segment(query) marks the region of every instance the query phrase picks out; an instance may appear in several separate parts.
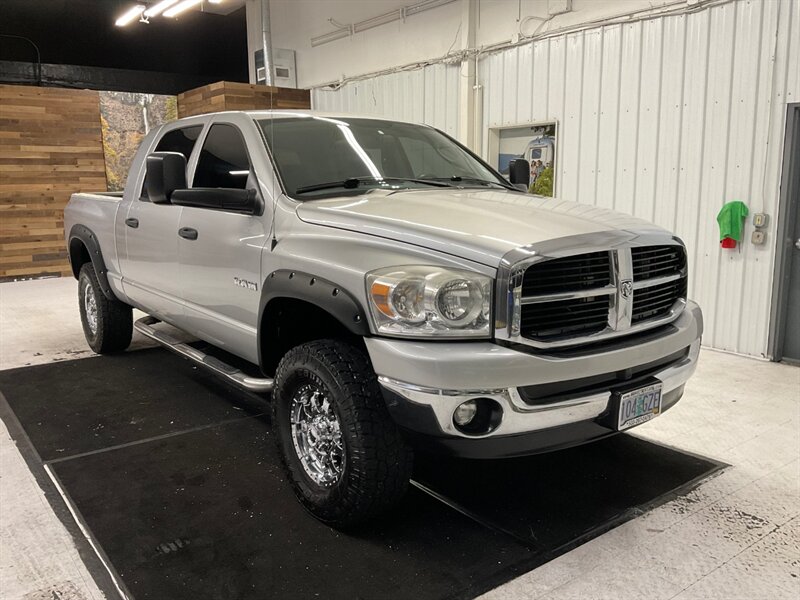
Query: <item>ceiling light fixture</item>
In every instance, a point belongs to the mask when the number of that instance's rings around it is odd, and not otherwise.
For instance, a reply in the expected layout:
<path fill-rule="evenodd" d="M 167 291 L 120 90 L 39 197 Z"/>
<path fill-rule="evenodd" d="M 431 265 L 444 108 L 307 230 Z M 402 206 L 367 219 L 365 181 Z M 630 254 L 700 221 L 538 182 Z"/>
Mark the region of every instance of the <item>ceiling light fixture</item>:
<path fill-rule="evenodd" d="M 141 5 L 136 5 L 127 11 L 121 16 L 116 20 L 115 25 L 119 27 L 125 26 L 129 24 L 133 21 L 138 18 L 145 9 L 145 6 Z"/>
<path fill-rule="evenodd" d="M 200 4 L 204 0 L 183 0 L 163 13 L 163 16 L 168 17 L 172 17 L 176 16 L 181 13 L 196 5 Z"/>
<path fill-rule="evenodd" d="M 180 0 L 162 0 L 144 11 L 144 17 L 148 18 L 157 16 L 159 15 L 171 6 L 177 3 Z"/>

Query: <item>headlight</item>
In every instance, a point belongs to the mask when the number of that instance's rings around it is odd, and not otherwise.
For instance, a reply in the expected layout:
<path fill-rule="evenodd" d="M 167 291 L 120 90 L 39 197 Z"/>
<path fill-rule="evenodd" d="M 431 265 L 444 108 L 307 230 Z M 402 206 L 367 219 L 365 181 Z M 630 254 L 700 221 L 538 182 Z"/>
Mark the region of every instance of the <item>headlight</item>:
<path fill-rule="evenodd" d="M 491 313 L 492 279 L 473 272 L 429 266 L 405 266 L 378 270 L 367 274 L 366 281 L 371 313 L 377 329 L 380 333 L 405 337 L 473 337 L 488 338 L 491 334 Z"/>

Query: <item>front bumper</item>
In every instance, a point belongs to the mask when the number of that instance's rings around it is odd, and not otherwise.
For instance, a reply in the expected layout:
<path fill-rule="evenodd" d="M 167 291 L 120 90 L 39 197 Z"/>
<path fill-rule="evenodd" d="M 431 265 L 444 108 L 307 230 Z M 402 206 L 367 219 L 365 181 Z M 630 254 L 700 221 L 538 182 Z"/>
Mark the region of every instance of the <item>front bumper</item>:
<path fill-rule="evenodd" d="M 488 342 L 439 343 L 367 338 L 367 347 L 390 412 L 397 423 L 416 437 L 449 453 L 478 458 L 521 455 L 582 443 L 616 433 L 610 415 L 614 385 L 542 404 L 530 404 L 523 399 L 519 388 L 564 382 L 624 372 L 678 353 L 681 357 L 645 375 L 662 381 L 663 410 L 672 407 L 682 396 L 684 385 L 696 368 L 703 326 L 702 313 L 695 303 L 690 301 L 680 317 L 658 335 L 633 339 L 604 350 L 554 354 L 530 353 Z M 453 425 L 454 409 L 466 400 L 479 397 L 492 399 L 502 407 L 502 421 L 491 433 L 479 435 L 464 434 Z"/>

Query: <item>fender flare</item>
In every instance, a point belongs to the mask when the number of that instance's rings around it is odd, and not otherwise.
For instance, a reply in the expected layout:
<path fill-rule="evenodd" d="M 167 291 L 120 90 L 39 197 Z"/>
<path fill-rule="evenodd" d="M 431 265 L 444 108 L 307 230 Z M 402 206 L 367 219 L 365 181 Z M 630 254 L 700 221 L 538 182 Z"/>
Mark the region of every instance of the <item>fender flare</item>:
<path fill-rule="evenodd" d="M 263 321 L 265 311 L 270 301 L 279 298 L 289 298 L 304 301 L 323 309 L 334 317 L 342 326 L 355 335 L 365 337 L 370 335 L 369 323 L 366 312 L 358 300 L 343 287 L 323 278 L 308 273 L 289 270 L 275 270 L 263 282 L 258 315 L 258 342 L 259 362 L 261 362 Z"/>
<path fill-rule="evenodd" d="M 108 300 L 117 300 L 109 284 L 107 274 L 107 270 L 99 244 L 98 239 L 92 230 L 83 225 L 75 224 L 70 231 L 68 246 L 68 253 L 73 274 L 78 279 L 81 265 L 76 265 L 73 260 L 73 241 L 78 240 L 85 246 L 97 276 L 102 291 Z"/>

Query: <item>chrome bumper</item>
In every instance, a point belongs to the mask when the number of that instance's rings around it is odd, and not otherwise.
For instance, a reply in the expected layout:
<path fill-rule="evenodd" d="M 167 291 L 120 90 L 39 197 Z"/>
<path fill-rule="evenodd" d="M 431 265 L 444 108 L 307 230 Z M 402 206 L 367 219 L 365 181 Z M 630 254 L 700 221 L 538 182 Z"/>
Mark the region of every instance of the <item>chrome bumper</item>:
<path fill-rule="evenodd" d="M 694 372 L 699 354 L 702 329 L 702 314 L 695 304 L 691 303 L 675 325 L 675 333 L 646 343 L 633 344 L 623 351 L 563 359 L 553 359 L 531 355 L 496 346 L 501 355 L 511 352 L 525 359 L 517 359 L 512 371 L 506 371 L 506 385 L 496 385 L 499 371 L 494 369 L 485 348 L 476 349 L 478 357 L 467 366 L 453 363 L 462 355 L 454 354 L 439 346 L 437 360 L 432 363 L 426 355 L 411 356 L 412 346 L 404 348 L 401 361 L 395 352 L 387 356 L 374 339 L 367 343 L 381 386 L 413 404 L 429 407 L 434 415 L 442 435 L 471 439 L 489 438 L 533 432 L 594 419 L 606 412 L 612 395 L 611 390 L 551 404 L 532 406 L 522 399 L 516 388 L 551 381 L 567 381 L 571 377 L 581 377 L 600 372 L 612 372 L 648 362 L 655 355 L 665 356 L 688 346 L 690 350 L 685 358 L 652 375 L 663 383 L 662 392 L 666 409 L 676 401 L 681 388 Z M 503 408 L 503 417 L 499 426 L 487 435 L 466 435 L 454 427 L 452 418 L 455 408 L 464 401 L 476 397 L 492 398 Z M 432 378 L 448 381 L 458 378 L 458 373 L 463 373 L 464 387 L 429 385 Z M 413 364 L 424 383 L 413 383 L 392 374 L 411 372 Z M 480 378 L 490 385 L 474 385 Z M 392 345 L 395 351 L 399 342 L 393 341 Z M 391 355 L 398 361 L 386 361 Z"/>

